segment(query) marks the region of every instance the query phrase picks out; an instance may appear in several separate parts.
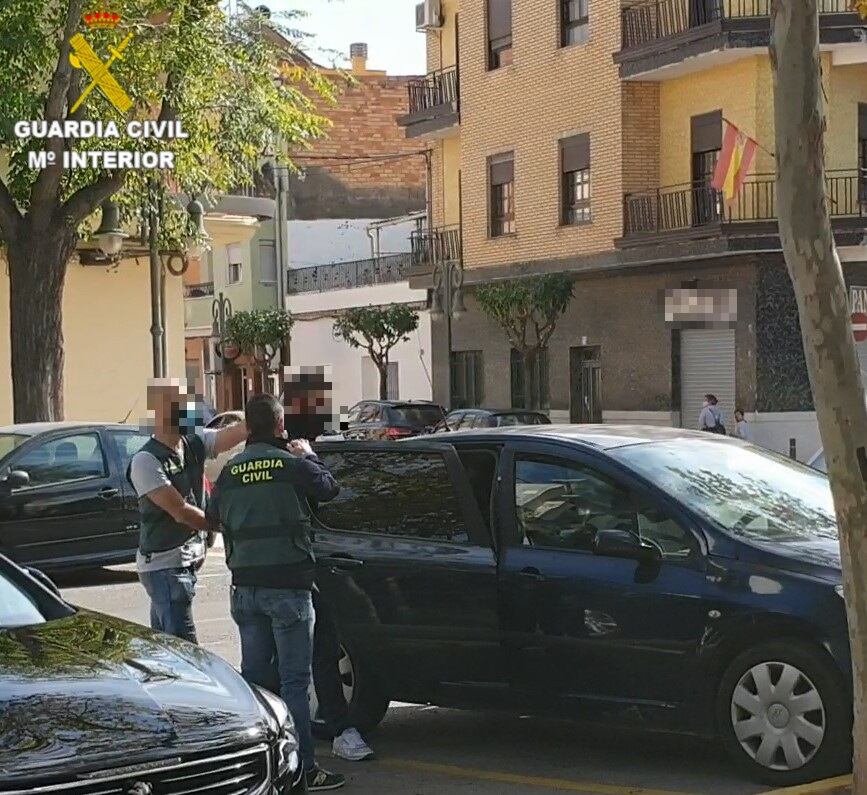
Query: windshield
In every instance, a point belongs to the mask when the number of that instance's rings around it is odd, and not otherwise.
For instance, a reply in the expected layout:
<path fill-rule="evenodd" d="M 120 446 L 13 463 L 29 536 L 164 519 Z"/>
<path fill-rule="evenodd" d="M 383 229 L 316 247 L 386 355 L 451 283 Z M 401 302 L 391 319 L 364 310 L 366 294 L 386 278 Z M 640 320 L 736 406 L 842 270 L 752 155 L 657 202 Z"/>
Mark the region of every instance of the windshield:
<path fill-rule="evenodd" d="M 436 406 L 398 406 L 390 408 L 390 411 L 393 422 L 403 425 L 407 425 L 415 427 L 427 427 L 434 426 L 442 420 L 445 416 L 443 410 Z"/>
<path fill-rule="evenodd" d="M 0 572 L 0 629 L 7 629 L 45 623 L 46 620 L 33 600 L 22 590 L 16 585 L 7 579 Z"/>
<path fill-rule="evenodd" d="M 794 461 L 754 446 L 686 439 L 676 441 L 634 445 L 611 451 L 613 455 L 685 505 L 737 536 L 755 541 L 781 543 L 837 538 L 837 528 L 830 486 L 826 476 Z"/>
<path fill-rule="evenodd" d="M 0 434 L 0 459 L 2 459 L 17 447 L 26 441 L 29 437 L 25 435 L 17 434 Z"/>

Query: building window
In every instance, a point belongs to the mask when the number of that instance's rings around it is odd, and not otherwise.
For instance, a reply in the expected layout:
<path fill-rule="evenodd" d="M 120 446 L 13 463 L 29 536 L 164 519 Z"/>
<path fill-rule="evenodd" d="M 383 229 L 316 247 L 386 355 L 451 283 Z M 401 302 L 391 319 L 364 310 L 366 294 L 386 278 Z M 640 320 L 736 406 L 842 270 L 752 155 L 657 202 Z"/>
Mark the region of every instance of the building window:
<path fill-rule="evenodd" d="M 275 243 L 272 241 L 260 242 L 259 247 L 260 282 L 267 285 L 275 285 L 277 282 L 277 264 Z"/>
<path fill-rule="evenodd" d="M 493 70 L 512 63 L 512 0 L 487 0 L 488 60 L 488 69 Z"/>
<path fill-rule="evenodd" d="M 590 146 L 589 135 L 585 133 L 565 139 L 560 142 L 561 178 L 561 224 L 566 225 L 573 225 L 591 222 Z"/>
<path fill-rule="evenodd" d="M 243 271 L 242 266 L 243 262 L 242 255 L 242 249 L 240 244 L 231 244 L 226 247 L 227 255 L 227 284 L 231 285 L 241 282 L 243 275 Z"/>
<path fill-rule="evenodd" d="M 709 113 L 691 117 L 692 184 L 691 188 L 692 198 L 692 225 L 697 226 L 717 221 L 722 217 L 722 197 L 710 186 L 722 145 L 722 111 L 716 111 Z"/>
<path fill-rule="evenodd" d="M 568 46 L 587 42 L 589 29 L 589 0 L 559 0 L 561 12 L 561 46 Z"/>
<path fill-rule="evenodd" d="M 484 401 L 484 380 L 483 357 L 482 351 L 462 351 L 451 353 L 451 409 L 481 407 Z"/>
<path fill-rule="evenodd" d="M 490 157 L 488 163 L 490 194 L 490 237 L 497 237 L 516 233 L 515 212 L 514 177 L 514 167 L 513 152 Z"/>
<path fill-rule="evenodd" d="M 534 366 L 530 376 L 531 380 L 530 391 L 535 399 L 536 406 L 526 406 L 524 396 L 524 384 L 526 375 L 523 358 L 520 352 L 515 349 L 511 349 L 511 400 L 513 408 L 531 409 L 529 408 L 550 409 L 549 370 L 549 363 L 548 348 L 541 350 L 536 358 Z"/>

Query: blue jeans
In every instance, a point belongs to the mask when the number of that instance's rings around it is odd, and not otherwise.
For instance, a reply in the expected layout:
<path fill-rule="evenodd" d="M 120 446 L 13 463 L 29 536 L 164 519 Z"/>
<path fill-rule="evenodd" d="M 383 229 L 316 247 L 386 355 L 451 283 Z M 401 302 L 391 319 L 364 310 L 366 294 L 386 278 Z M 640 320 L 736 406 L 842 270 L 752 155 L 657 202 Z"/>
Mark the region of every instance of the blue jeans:
<path fill-rule="evenodd" d="M 289 708 L 299 737 L 301 759 L 305 770 L 311 770 L 315 765 L 313 742 L 311 733 L 308 690 L 310 685 L 315 614 L 310 591 L 247 586 L 232 587 L 231 614 L 239 628 L 242 661 L 241 672 L 246 681 L 271 690 L 274 685 L 274 660 L 276 656 L 281 696 Z"/>
<path fill-rule="evenodd" d="M 150 615 L 151 629 L 175 636 L 193 643 L 198 643 L 193 619 L 192 606 L 197 578 L 193 568 L 177 568 L 147 572 L 139 572 L 139 578 L 151 600 Z"/>

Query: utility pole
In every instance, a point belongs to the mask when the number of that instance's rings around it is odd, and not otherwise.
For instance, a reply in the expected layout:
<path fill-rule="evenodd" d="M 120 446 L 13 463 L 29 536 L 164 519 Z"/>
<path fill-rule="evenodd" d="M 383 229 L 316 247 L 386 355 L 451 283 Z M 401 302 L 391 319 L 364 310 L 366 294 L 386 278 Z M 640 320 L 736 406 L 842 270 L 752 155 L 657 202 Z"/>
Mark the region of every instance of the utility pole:
<path fill-rule="evenodd" d="M 275 163 L 276 203 L 276 228 L 277 292 L 277 301 L 278 309 L 286 310 L 286 295 L 287 277 L 289 266 L 289 232 L 288 228 L 289 212 L 289 171 L 288 166 Z M 281 366 L 290 364 L 290 348 L 288 340 L 284 339 L 280 352 Z"/>
<path fill-rule="evenodd" d="M 149 190 L 148 232 L 149 248 L 151 313 L 152 317 L 151 331 L 152 341 L 152 365 L 154 378 L 165 378 L 163 297 L 164 285 L 163 266 L 159 251 L 159 213 L 156 204 L 156 192 L 152 186 Z"/>

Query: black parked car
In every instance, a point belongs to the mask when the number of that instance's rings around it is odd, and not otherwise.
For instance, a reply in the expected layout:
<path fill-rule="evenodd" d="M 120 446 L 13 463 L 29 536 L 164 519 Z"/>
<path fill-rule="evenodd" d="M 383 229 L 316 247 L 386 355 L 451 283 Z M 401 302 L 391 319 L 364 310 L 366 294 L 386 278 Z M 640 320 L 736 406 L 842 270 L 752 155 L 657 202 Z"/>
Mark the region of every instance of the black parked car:
<path fill-rule="evenodd" d="M 0 792 L 4 795 L 75 795 L 144 794 L 177 795 L 199 792 L 211 795 L 281 795 L 298 779 L 293 792 L 304 792 L 294 727 L 285 704 L 275 696 L 247 685 L 227 662 L 199 647 L 117 619 L 79 610 L 65 603 L 44 575 L 23 570 L 0 555 Z"/>
<path fill-rule="evenodd" d="M 551 424 L 549 417 L 542 412 L 519 409 L 457 409 L 450 412 L 438 427 L 437 431 L 454 431 L 481 428 L 507 427 L 521 425 L 546 425 Z"/>
<path fill-rule="evenodd" d="M 125 476 L 131 458 L 149 438 L 149 432 L 134 426 L 90 423 L 37 423 L 0 427 L 0 552 L 18 562 L 50 570 L 71 567 L 90 567 L 126 563 L 134 560 L 139 538 L 139 514 L 137 498 Z"/>
<path fill-rule="evenodd" d="M 464 708 L 494 707 L 714 736 L 749 776 L 781 787 L 842 771 L 851 760 L 852 676 L 834 511 L 827 477 L 795 462 L 731 438 L 674 429 L 555 425 L 462 432 L 391 444 L 322 443 L 316 447 L 343 487 L 337 499 L 316 509 L 317 584 L 338 618 L 353 683 L 352 718 L 363 727 L 380 721 L 390 699 Z"/>
<path fill-rule="evenodd" d="M 346 439 L 393 440 L 431 433 L 441 421 L 445 419 L 445 411 L 440 405 L 425 401 L 402 401 L 368 400 L 354 405 L 348 414 L 348 428 L 343 435 Z"/>

